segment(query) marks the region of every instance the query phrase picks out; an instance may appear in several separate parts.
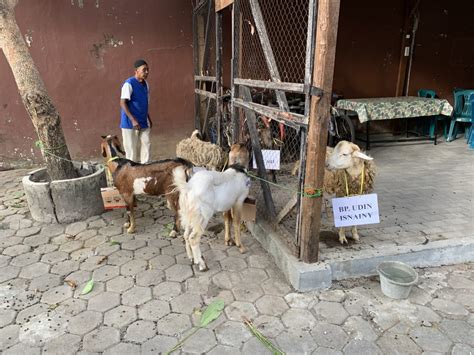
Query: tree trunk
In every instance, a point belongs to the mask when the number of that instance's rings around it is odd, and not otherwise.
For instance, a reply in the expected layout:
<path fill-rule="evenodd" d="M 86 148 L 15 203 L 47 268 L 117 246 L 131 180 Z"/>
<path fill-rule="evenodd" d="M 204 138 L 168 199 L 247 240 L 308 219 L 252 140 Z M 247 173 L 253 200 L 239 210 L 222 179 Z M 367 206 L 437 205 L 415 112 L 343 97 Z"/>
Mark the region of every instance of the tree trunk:
<path fill-rule="evenodd" d="M 15 19 L 14 8 L 19 0 L 0 0 L 0 47 L 3 51 L 13 73 L 23 103 L 32 121 L 37 133 L 48 172 L 52 180 L 57 180 L 75 178 L 77 174 L 73 166 L 60 122 L 60 116 L 48 94 L 44 84 L 30 54 Z"/>

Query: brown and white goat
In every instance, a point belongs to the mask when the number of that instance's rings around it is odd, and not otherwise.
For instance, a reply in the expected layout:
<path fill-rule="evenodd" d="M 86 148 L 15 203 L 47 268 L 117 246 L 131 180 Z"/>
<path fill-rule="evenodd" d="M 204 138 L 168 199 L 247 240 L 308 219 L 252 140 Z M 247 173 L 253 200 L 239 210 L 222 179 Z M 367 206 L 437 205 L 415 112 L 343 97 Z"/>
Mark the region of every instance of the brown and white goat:
<path fill-rule="evenodd" d="M 192 168 L 192 164 L 185 160 L 180 158 L 163 160 L 145 164 L 140 164 L 124 158 L 120 158 L 117 153 L 125 154 L 117 136 L 107 136 L 102 136 L 101 148 L 102 154 L 107 160 L 107 165 L 112 175 L 114 184 L 117 188 L 124 200 L 127 206 L 127 221 L 124 225 L 127 229 L 127 233 L 134 233 L 136 227 L 134 210 L 135 202 L 135 195 L 140 194 L 157 195 L 155 196 L 164 195 L 167 200 L 167 205 L 175 214 L 175 224 L 171 235 L 176 235 L 180 227 L 179 212 L 179 194 L 175 189 L 173 182 L 173 170 L 177 168 L 182 168 L 186 175 L 190 174 Z"/>
<path fill-rule="evenodd" d="M 240 229 L 240 216 L 233 217 L 238 213 L 232 209 L 231 210 L 224 212 L 224 225 L 225 227 L 224 232 L 225 244 L 229 246 L 236 245 L 241 253 L 245 253 L 246 249 L 243 245 L 241 241 L 240 234 L 241 230 Z M 249 160 L 249 152 L 245 144 L 241 143 L 237 143 L 232 145 L 229 152 L 228 161 L 228 166 L 235 165 L 239 165 L 245 168 L 248 168 Z M 233 225 L 234 229 L 234 236 L 235 240 L 231 239 L 230 226 Z M 238 221 L 236 220 L 238 217 Z"/>
<path fill-rule="evenodd" d="M 184 237 L 186 244 L 186 251 L 188 256 L 194 263 L 198 265 L 200 271 L 206 271 L 208 268 L 202 256 L 200 248 L 200 240 L 206 228 L 211 217 L 217 212 L 225 212 L 232 209 L 233 215 L 234 229 L 236 233 L 235 237 L 236 241 L 240 241 L 240 220 L 243 203 L 249 192 L 250 180 L 247 176 L 244 168 L 238 165 L 232 165 L 223 172 L 202 170 L 195 173 L 187 183 L 186 178 L 186 174 L 184 168 L 178 168 L 173 170 L 174 182 L 179 192 L 179 212 L 184 230 Z"/>

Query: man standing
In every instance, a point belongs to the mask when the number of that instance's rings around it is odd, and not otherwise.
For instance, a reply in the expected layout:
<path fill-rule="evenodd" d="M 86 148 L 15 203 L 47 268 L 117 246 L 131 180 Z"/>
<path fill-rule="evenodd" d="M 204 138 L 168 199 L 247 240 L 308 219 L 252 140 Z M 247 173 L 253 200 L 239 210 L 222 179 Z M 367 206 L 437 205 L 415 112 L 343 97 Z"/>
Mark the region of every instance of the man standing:
<path fill-rule="evenodd" d="M 120 103 L 121 111 L 121 122 L 120 126 L 122 131 L 123 143 L 127 159 L 137 162 L 140 151 L 140 162 L 143 164 L 149 162 L 150 154 L 150 136 L 151 120 L 148 112 L 149 94 L 149 87 L 146 81 L 149 71 L 148 65 L 143 59 L 139 59 L 134 64 L 135 72 L 134 76 L 126 79 L 122 87 Z"/>

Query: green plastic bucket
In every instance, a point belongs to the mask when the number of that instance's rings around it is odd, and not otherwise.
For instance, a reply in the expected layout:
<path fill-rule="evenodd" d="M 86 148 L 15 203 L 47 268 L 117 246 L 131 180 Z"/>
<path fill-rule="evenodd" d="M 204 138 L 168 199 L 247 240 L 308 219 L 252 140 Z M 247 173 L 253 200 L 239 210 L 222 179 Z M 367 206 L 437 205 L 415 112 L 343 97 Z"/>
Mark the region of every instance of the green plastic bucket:
<path fill-rule="evenodd" d="M 387 296 L 396 299 L 404 299 L 408 297 L 412 287 L 418 280 L 418 274 L 414 268 L 402 262 L 394 261 L 390 261 L 386 262 L 383 262 L 377 266 L 377 270 L 380 276 L 381 290 Z"/>

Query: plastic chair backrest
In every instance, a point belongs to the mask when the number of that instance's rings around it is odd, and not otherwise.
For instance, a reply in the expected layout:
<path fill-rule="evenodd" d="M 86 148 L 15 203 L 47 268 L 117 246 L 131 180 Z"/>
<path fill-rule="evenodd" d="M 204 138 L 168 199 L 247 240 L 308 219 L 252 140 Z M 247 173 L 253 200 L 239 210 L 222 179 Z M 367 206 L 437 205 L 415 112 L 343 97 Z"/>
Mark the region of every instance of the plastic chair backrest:
<path fill-rule="evenodd" d="M 437 96 L 435 91 L 430 89 L 421 89 L 419 90 L 418 91 L 418 95 L 419 97 L 430 98 L 436 98 Z"/>
<path fill-rule="evenodd" d="M 474 109 L 473 111 L 474 105 L 474 94 L 473 92 L 470 96 L 469 103 L 470 101 L 471 107 L 471 120 L 474 124 Z"/>
<path fill-rule="evenodd" d="M 471 98 L 474 93 L 474 90 L 460 90 L 454 92 L 454 118 L 463 118 L 472 119 L 472 103 Z"/>

